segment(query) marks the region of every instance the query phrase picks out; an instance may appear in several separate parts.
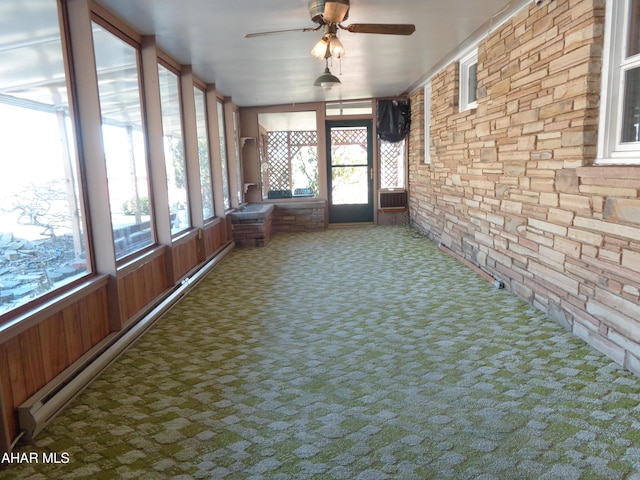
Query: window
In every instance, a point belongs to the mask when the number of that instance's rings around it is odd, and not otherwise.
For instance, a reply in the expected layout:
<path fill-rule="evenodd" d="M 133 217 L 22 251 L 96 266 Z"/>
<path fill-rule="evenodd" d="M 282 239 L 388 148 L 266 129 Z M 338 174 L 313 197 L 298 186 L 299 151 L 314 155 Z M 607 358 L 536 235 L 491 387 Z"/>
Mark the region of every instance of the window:
<path fill-rule="evenodd" d="M 206 220 L 211 218 L 215 215 L 214 210 L 212 179 L 206 116 L 206 99 L 205 92 L 198 87 L 194 87 L 195 110 L 198 145 L 200 178 L 201 186 L 203 217 Z"/>
<path fill-rule="evenodd" d="M 431 147 L 431 82 L 429 81 L 424 88 L 424 164 L 431 164 L 431 157 L 430 153 Z"/>
<path fill-rule="evenodd" d="M 459 110 L 462 111 L 477 108 L 477 50 L 475 49 L 463 56 L 460 60 L 460 72 L 459 79 L 460 83 L 459 88 Z"/>
<path fill-rule="evenodd" d="M 190 213 L 187 189 L 187 176 L 186 161 L 183 138 L 180 95 L 180 80 L 178 75 L 164 66 L 159 64 L 159 81 L 161 101 L 164 152 L 168 191 L 169 211 L 171 218 L 171 235 L 179 234 L 191 227 Z"/>
<path fill-rule="evenodd" d="M 26 9 L 20 1 L 11 2 L 0 17 L 0 185 L 0 316 L 83 276 L 90 270 L 86 255 L 86 239 L 73 126 L 70 116 L 70 104 L 56 0 L 32 0 Z"/>
<path fill-rule="evenodd" d="M 155 242 L 153 234 L 148 169 L 143 128 L 143 118 L 139 79 L 139 49 L 97 24 L 93 23 L 93 34 L 102 122 L 102 128 L 109 190 L 111 217 L 117 260 L 151 245 Z"/>
<path fill-rule="evenodd" d="M 371 101 L 351 101 L 332 103 L 327 103 L 325 112 L 327 116 L 338 116 L 361 115 L 373 115 L 373 105 Z"/>
<path fill-rule="evenodd" d="M 227 149 L 225 137 L 225 119 L 224 106 L 223 102 L 219 100 L 217 103 L 218 129 L 220 149 L 220 155 L 222 178 L 224 208 L 228 210 L 231 206 L 231 201 L 229 179 L 228 164 Z"/>
<path fill-rule="evenodd" d="M 258 115 L 259 129 L 260 133 L 259 146 L 263 193 L 263 198 L 302 197 L 315 197 L 319 196 L 318 175 L 318 140 L 316 128 L 316 111 L 302 112 L 264 113 Z"/>
<path fill-rule="evenodd" d="M 623 0 L 617 1 L 609 0 L 607 4 L 606 17 L 606 37 L 601 102 L 598 163 L 640 163 L 640 0 Z"/>

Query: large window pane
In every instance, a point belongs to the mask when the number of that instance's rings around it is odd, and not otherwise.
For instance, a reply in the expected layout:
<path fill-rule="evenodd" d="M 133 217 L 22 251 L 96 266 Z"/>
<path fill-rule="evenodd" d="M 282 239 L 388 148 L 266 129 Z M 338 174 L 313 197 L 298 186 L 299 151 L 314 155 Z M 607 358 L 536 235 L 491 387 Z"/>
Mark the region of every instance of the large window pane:
<path fill-rule="evenodd" d="M 224 106 L 222 102 L 218 101 L 217 104 L 218 128 L 221 160 L 222 181 L 224 205 L 225 209 L 229 209 L 231 205 L 230 198 L 230 190 L 228 170 L 228 164 L 227 149 L 225 137 L 225 121 Z"/>
<path fill-rule="evenodd" d="M 233 111 L 232 119 L 233 123 L 234 144 L 235 158 L 236 186 L 238 205 L 243 204 L 243 178 L 241 160 L 240 141 L 241 143 L 240 132 L 239 117 L 236 111 Z"/>
<path fill-rule="evenodd" d="M 263 193 L 263 198 L 280 198 L 288 196 L 297 197 L 317 197 L 319 193 L 318 184 L 318 142 L 316 126 L 316 114 L 313 110 L 306 112 L 260 113 L 258 119 L 260 132 L 259 145 Z"/>
<path fill-rule="evenodd" d="M 624 105 L 623 115 L 622 138 L 622 142 L 636 142 L 640 141 L 640 67 L 626 71 L 625 76 L 625 82 Z"/>
<path fill-rule="evenodd" d="M 637 57 L 640 53 L 640 0 L 631 0 L 629 7 L 628 36 L 627 58 L 630 59 L 630 64 L 634 67 L 624 71 L 624 86 L 622 130 L 622 142 L 640 142 L 640 67 L 637 66 L 639 62 Z"/>
<path fill-rule="evenodd" d="M 102 121 L 104 147 L 109 188 L 110 204 L 116 254 L 118 259 L 153 244 L 154 240 L 150 211 L 149 180 L 143 133 L 141 99 L 139 84 L 139 54 L 138 50 L 94 22 L 93 32 Z"/>
<path fill-rule="evenodd" d="M 206 117 L 206 97 L 203 91 L 196 87 L 194 91 L 196 119 L 199 157 L 199 162 L 203 215 L 205 220 L 214 216 L 214 210 L 212 180 Z"/>
<path fill-rule="evenodd" d="M 187 188 L 187 177 L 182 128 L 180 97 L 180 85 L 178 75 L 159 64 L 159 83 L 160 87 L 165 163 L 168 188 L 169 210 L 171 217 L 171 234 L 177 234 L 191 227 Z"/>
<path fill-rule="evenodd" d="M 81 199 L 78 183 L 78 165 L 73 139 L 73 126 L 70 120 L 69 102 L 56 0 L 30 0 L 28 10 L 21 1 L 5 1 L 0 8 L 0 303 L 0 315 L 73 281 L 88 272 Z"/>

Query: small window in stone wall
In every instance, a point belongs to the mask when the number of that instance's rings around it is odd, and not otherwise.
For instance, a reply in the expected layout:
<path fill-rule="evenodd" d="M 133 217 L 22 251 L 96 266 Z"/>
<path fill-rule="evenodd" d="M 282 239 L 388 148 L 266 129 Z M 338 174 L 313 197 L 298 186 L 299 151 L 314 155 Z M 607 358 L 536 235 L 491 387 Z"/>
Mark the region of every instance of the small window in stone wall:
<path fill-rule="evenodd" d="M 640 0 L 607 0 L 605 32 L 606 39 L 603 61 L 603 77 L 600 107 L 600 120 L 598 154 L 598 163 L 640 164 Z"/>
<path fill-rule="evenodd" d="M 477 69 L 478 57 L 477 50 L 475 48 L 462 56 L 459 61 L 460 69 L 459 82 L 460 80 L 459 90 L 460 94 L 459 99 L 459 110 L 462 111 L 477 108 Z"/>

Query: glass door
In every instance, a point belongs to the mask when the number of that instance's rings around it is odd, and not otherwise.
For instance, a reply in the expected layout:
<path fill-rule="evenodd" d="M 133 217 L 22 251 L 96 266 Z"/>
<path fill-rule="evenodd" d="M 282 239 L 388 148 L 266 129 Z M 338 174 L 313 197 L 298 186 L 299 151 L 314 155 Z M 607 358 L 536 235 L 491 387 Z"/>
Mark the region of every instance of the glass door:
<path fill-rule="evenodd" d="M 329 223 L 344 223 L 373 222 L 373 175 L 372 120 L 347 120 L 345 121 L 327 121 L 327 133 L 329 209 Z"/>

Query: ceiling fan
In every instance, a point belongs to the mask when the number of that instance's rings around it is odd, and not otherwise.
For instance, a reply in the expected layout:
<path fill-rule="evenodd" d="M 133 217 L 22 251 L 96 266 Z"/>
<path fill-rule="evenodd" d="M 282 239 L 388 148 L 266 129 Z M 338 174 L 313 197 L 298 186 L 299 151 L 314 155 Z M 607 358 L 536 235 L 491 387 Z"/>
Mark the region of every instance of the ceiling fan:
<path fill-rule="evenodd" d="M 312 22 L 318 23 L 318 27 L 309 27 L 297 29 L 271 31 L 246 34 L 244 38 L 250 38 L 290 32 L 298 32 L 317 31 L 324 27 L 324 33 L 322 38 L 314 48 L 311 53 L 320 59 L 324 59 L 333 56 L 339 58 L 344 54 L 344 49 L 337 37 L 337 31 L 340 29 L 355 33 L 383 34 L 392 35 L 411 35 L 415 30 L 415 24 L 395 24 L 357 23 L 343 26 L 342 22 L 348 18 L 350 6 L 349 0 L 309 0 L 309 10 Z"/>

